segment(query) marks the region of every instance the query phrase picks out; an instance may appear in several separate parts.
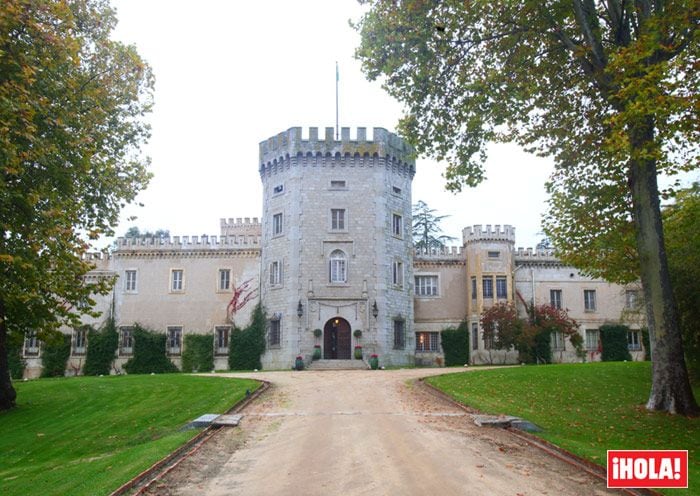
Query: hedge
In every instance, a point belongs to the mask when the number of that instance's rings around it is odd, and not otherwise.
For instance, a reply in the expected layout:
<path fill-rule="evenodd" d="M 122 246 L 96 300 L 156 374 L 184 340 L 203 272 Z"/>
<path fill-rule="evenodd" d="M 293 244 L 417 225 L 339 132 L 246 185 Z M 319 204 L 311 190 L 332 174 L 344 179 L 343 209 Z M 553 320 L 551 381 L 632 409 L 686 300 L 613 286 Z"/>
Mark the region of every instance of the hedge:
<path fill-rule="evenodd" d="M 599 328 L 602 348 L 601 361 L 631 361 L 632 359 L 628 349 L 628 334 L 629 328 L 624 325 L 604 325 Z"/>
<path fill-rule="evenodd" d="M 41 377 L 64 377 L 68 359 L 70 355 L 71 343 L 71 336 L 56 332 L 45 339 L 42 348 L 41 358 L 42 364 L 42 368 Z"/>
<path fill-rule="evenodd" d="M 234 328 L 231 334 L 229 349 L 229 368 L 232 370 L 250 370 L 262 368 L 261 357 L 265 350 L 266 342 L 265 338 L 267 325 L 265 313 L 259 302 L 254 309 L 250 325 L 244 329 Z"/>
<path fill-rule="evenodd" d="M 463 321 L 457 328 L 449 328 L 441 330 L 441 342 L 443 350 L 445 362 L 445 366 L 465 365 L 469 363 L 469 333 L 467 321 Z"/>
<path fill-rule="evenodd" d="M 90 328 L 87 335 L 87 348 L 85 362 L 83 368 L 83 374 L 95 376 L 110 374 L 116 351 L 118 347 L 119 336 L 113 319 L 109 319 L 100 331 Z"/>
<path fill-rule="evenodd" d="M 7 340 L 8 350 L 8 365 L 11 379 L 18 380 L 23 378 L 25 366 L 25 362 L 22 357 L 23 339 L 23 335 L 18 335 L 16 336 L 10 335 Z"/>
<path fill-rule="evenodd" d="M 136 324 L 133 330 L 133 357 L 124 364 L 124 369 L 127 373 L 132 374 L 165 373 L 178 372 L 177 368 L 166 355 L 166 335 L 148 330 Z"/>
<path fill-rule="evenodd" d="M 212 334 L 187 334 L 184 338 L 184 349 L 182 355 L 182 372 L 201 372 L 214 370 L 214 361 L 213 350 L 214 338 Z"/>

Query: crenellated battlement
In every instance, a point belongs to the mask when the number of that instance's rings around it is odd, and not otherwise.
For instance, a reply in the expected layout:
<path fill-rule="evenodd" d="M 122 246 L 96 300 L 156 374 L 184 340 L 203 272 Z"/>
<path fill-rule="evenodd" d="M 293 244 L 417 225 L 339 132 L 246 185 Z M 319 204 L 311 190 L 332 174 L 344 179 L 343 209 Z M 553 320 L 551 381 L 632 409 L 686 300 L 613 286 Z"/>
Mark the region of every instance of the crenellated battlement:
<path fill-rule="evenodd" d="M 450 247 L 444 247 L 439 249 L 435 248 L 429 249 L 416 249 L 414 253 L 416 260 L 427 260 L 450 259 L 464 259 L 464 249 L 460 246 L 452 246 Z"/>
<path fill-rule="evenodd" d="M 560 263 L 559 259 L 555 254 L 554 249 L 538 249 L 518 247 L 518 249 L 514 252 L 514 256 L 516 264 L 537 263 Z"/>
<path fill-rule="evenodd" d="M 221 237 L 236 236 L 261 235 L 262 229 L 261 221 L 256 217 L 251 218 L 246 217 L 244 218 L 230 218 L 226 219 L 224 218 L 220 219 L 220 233 Z"/>
<path fill-rule="evenodd" d="M 340 140 L 335 140 L 335 128 L 326 126 L 324 136 L 319 138 L 317 126 L 309 128 L 308 139 L 302 139 L 302 127 L 293 127 L 259 143 L 260 174 L 262 175 L 276 166 L 291 161 L 315 161 L 329 159 L 344 162 L 374 159 L 406 168 L 411 174 L 415 174 L 415 158 L 413 148 L 400 137 L 382 128 L 373 128 L 373 139 L 369 140 L 365 127 L 357 127 L 355 139 L 351 139 L 350 128 L 341 128 Z"/>
<path fill-rule="evenodd" d="M 150 237 L 126 238 L 121 236 L 117 240 L 117 252 L 121 250 L 194 250 L 243 249 L 256 249 L 260 248 L 261 238 L 260 232 L 256 234 L 247 234 L 218 236 L 214 235 L 190 236 L 176 236 L 164 238 Z"/>
<path fill-rule="evenodd" d="M 467 227 L 463 229 L 463 243 L 466 244 L 481 241 L 505 241 L 515 244 L 515 228 L 510 225 L 497 225 L 492 226 L 487 224 L 484 229 L 481 225 L 475 225 L 472 227 Z"/>

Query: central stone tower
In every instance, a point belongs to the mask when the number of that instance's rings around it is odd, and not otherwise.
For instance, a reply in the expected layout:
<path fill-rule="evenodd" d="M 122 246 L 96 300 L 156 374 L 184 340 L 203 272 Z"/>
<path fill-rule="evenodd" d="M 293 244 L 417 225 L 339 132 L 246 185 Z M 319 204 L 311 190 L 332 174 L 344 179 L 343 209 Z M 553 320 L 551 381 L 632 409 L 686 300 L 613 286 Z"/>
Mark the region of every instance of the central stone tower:
<path fill-rule="evenodd" d="M 382 128 L 374 128 L 372 140 L 367 139 L 365 128 L 358 128 L 356 138 L 351 141 L 349 128 L 342 128 L 340 141 L 334 140 L 334 128 L 326 128 L 324 139 L 319 139 L 317 128 L 310 128 L 308 138 L 303 140 L 301 127 L 294 127 L 260 143 L 259 170 L 263 186 L 263 205 L 261 297 L 268 317 L 267 348 L 262 360 L 265 368 L 289 368 L 299 354 L 310 362 L 315 346 L 320 346 L 324 359 L 353 359 L 355 346 L 361 346 L 364 360 L 376 352 L 382 365 L 411 363 L 414 357 L 411 186 L 415 170 L 413 151 L 402 139 Z"/>

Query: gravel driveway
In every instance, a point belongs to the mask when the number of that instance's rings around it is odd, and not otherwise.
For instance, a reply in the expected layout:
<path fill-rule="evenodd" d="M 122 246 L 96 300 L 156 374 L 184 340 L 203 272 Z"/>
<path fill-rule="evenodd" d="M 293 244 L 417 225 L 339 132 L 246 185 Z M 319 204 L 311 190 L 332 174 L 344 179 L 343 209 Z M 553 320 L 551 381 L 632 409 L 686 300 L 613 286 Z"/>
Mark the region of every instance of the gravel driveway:
<path fill-rule="evenodd" d="M 167 495 L 428 495 L 578 495 L 607 494 L 604 483 L 543 453 L 501 430 L 476 427 L 464 411 L 428 392 L 424 386 L 413 383 L 416 378 L 449 372 L 444 369 L 408 369 L 387 371 L 345 371 L 263 372 L 252 374 L 226 374 L 235 377 L 250 377 L 271 381 L 272 387 L 243 411 L 244 416 L 240 428 L 222 429 L 200 449 L 149 489 L 148 494 Z"/>

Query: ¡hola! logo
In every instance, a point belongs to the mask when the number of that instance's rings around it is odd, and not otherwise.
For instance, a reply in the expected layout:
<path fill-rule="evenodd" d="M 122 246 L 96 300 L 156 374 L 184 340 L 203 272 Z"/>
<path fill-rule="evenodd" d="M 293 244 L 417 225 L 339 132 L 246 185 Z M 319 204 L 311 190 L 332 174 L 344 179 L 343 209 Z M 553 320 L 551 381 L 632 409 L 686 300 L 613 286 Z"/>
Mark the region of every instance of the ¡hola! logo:
<path fill-rule="evenodd" d="M 631 488 L 688 488 L 688 450 L 607 450 L 607 488 L 614 488 L 626 487 Z"/>

